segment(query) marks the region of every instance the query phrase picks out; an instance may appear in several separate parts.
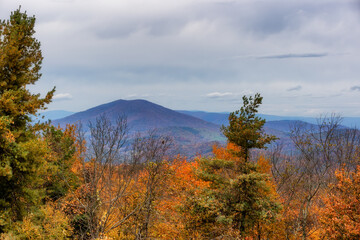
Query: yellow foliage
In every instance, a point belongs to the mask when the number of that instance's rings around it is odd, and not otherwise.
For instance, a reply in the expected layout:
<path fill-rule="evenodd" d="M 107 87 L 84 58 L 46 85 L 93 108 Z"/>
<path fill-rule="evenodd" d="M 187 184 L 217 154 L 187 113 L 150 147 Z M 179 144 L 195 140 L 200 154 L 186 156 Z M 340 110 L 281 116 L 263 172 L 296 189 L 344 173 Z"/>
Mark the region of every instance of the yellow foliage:
<path fill-rule="evenodd" d="M 5 240 L 9 239 L 14 240 L 20 239 L 39 240 L 48 240 L 67 239 L 72 235 L 72 230 L 69 224 L 68 218 L 61 210 L 57 209 L 50 203 L 41 207 L 40 211 L 33 213 L 31 213 L 24 218 L 23 221 L 14 223 L 12 227 L 9 232 L 0 235 L 0 239 Z"/>

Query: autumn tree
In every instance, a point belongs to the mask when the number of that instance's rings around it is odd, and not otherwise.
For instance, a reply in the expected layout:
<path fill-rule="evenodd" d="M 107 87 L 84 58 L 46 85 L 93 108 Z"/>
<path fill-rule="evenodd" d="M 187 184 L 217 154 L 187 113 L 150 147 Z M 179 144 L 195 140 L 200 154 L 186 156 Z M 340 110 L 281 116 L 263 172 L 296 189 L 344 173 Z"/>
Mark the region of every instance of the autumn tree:
<path fill-rule="evenodd" d="M 140 168 L 139 188 L 142 189 L 138 203 L 140 207 L 139 211 L 132 216 L 132 224 L 131 231 L 133 232 L 136 239 L 146 239 L 153 237 L 152 228 L 157 217 L 157 213 L 155 204 L 159 198 L 163 196 L 166 188 L 166 182 L 169 169 L 169 150 L 172 144 L 172 140 L 169 136 L 163 135 L 158 135 L 157 130 L 153 130 L 144 136 L 138 135 L 135 139 L 133 143 L 132 159 L 138 163 Z"/>
<path fill-rule="evenodd" d="M 170 145 L 170 138 L 165 136 L 158 136 L 154 130 L 147 135 L 137 135 L 130 140 L 129 139 L 126 117 L 121 116 L 114 120 L 102 115 L 89 123 L 88 134 L 79 128 L 77 140 L 81 165 L 78 169 L 81 185 L 67 197 L 64 209 L 71 217 L 75 237 L 79 239 L 94 239 L 105 236 L 110 236 L 116 238 L 131 238 L 143 239 L 148 238 L 154 215 L 154 202 L 158 198 L 165 166 L 166 154 Z"/>
<path fill-rule="evenodd" d="M 326 239 L 346 239 L 351 240 L 360 239 L 360 164 L 355 171 L 350 173 L 343 169 L 336 172 L 337 182 L 336 184 L 332 184 L 330 194 L 324 198 L 325 206 L 321 213 L 320 219 L 322 236 Z"/>
<path fill-rule="evenodd" d="M 75 237 L 79 239 L 95 239 L 105 234 L 109 231 L 119 226 L 127 217 L 128 213 L 121 212 L 121 207 L 125 204 L 124 197 L 134 186 L 134 165 L 127 163 L 124 155 L 120 155 L 127 138 L 127 123 L 126 118 L 120 117 L 113 123 L 104 114 L 94 121 L 89 123 L 89 131 L 88 144 L 86 144 L 85 133 L 80 125 L 78 126 L 77 139 L 80 161 L 80 165 L 77 170 L 81 185 L 77 189 L 67 196 L 66 203 L 64 209 L 71 217 L 74 230 Z"/>
<path fill-rule="evenodd" d="M 358 130 L 354 129 L 348 129 L 341 126 L 341 117 L 334 115 L 320 117 L 316 125 L 307 124 L 302 122 L 298 122 L 292 126 L 292 131 L 290 136 L 294 146 L 294 150 L 292 155 L 284 153 L 280 148 L 274 149 L 271 155 L 271 159 L 273 166 L 272 171 L 277 187 L 277 191 L 282 197 L 284 209 L 283 214 L 287 238 L 300 238 L 302 239 L 315 238 L 318 234 L 322 227 L 319 224 L 319 214 L 324 205 L 323 200 L 330 190 L 328 186 L 336 181 L 335 174 L 336 169 L 343 168 L 347 171 L 354 171 L 358 162 L 358 147 L 360 143 L 360 136 Z"/>
<path fill-rule="evenodd" d="M 22 220 L 32 207 L 41 204 L 41 200 L 44 196 L 42 175 L 42 171 L 46 171 L 47 167 L 46 156 L 49 150 L 46 143 L 39 137 L 38 130 L 41 130 L 40 125 L 30 126 L 31 116 L 36 114 L 38 110 L 45 109 L 45 105 L 51 102 L 54 91 L 54 89 L 47 93 L 45 97 L 41 99 L 40 94 L 34 94 L 29 91 L 27 87 L 30 84 L 34 84 L 41 77 L 40 68 L 43 59 L 40 48 L 40 42 L 34 36 L 35 17 L 30 17 L 19 9 L 11 13 L 10 19 L 5 21 L 0 21 L 0 132 L 1 136 L 0 143 L 0 187 L 1 191 L 0 202 L 0 232 L 6 231 L 9 222 L 13 221 Z"/>
<path fill-rule="evenodd" d="M 163 182 L 160 189 L 162 195 L 158 195 L 154 205 L 154 212 L 156 212 L 156 221 L 153 220 L 152 237 L 159 239 L 200 239 L 199 228 L 190 226 L 195 222 L 198 217 L 190 212 L 187 203 L 187 199 L 196 197 L 205 187 L 209 187 L 207 183 L 197 178 L 195 172 L 198 167 L 198 161 L 191 161 L 185 157 L 178 155 L 173 161 L 165 163 L 166 171 L 165 170 L 166 175 L 161 177 Z"/>

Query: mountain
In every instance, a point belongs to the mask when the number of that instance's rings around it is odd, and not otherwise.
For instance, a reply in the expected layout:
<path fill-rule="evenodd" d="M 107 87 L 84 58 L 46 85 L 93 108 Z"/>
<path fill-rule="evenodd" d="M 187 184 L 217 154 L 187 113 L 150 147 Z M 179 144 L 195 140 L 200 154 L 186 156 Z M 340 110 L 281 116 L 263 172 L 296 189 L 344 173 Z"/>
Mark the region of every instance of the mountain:
<path fill-rule="evenodd" d="M 273 131 L 278 131 L 286 133 L 290 133 L 292 126 L 299 123 L 303 124 L 307 128 L 314 127 L 315 118 L 313 122 L 309 117 L 309 119 L 301 117 L 297 119 L 294 117 L 286 117 L 270 115 L 258 114 L 258 116 L 266 120 L 266 124 L 265 124 L 264 128 Z M 217 113 L 198 111 L 189 111 L 179 110 L 178 112 L 201 119 L 205 121 L 213 123 L 220 126 L 223 125 L 228 125 L 228 119 L 229 113 Z"/>
<path fill-rule="evenodd" d="M 92 122 L 101 115 L 106 115 L 112 122 L 119 116 L 126 116 L 129 128 L 131 133 L 140 132 L 145 132 L 156 128 L 159 133 L 172 136 L 180 152 L 188 151 L 193 146 L 199 146 L 202 150 L 206 149 L 211 150 L 210 146 L 216 141 L 225 142 L 225 137 L 221 134 L 219 126 L 213 123 L 208 122 L 195 117 L 180 113 L 145 100 L 119 100 L 109 103 L 100 105 L 81 112 L 76 113 L 61 119 L 53 120 L 52 125 L 59 125 L 63 127 L 67 124 L 74 124 L 81 121 L 86 130 L 89 122 Z M 185 152 L 189 155 L 194 155 L 199 152 L 198 149 L 193 149 L 192 152 Z"/>
<path fill-rule="evenodd" d="M 119 100 L 112 102 L 97 106 L 84 111 L 72 114 L 63 118 L 52 121 L 53 125 L 59 125 L 63 127 L 67 124 L 74 124 L 81 121 L 86 132 L 88 123 L 93 121 L 101 115 L 106 115 L 112 122 L 119 116 L 126 116 L 128 122 L 130 135 L 137 132 L 145 132 L 153 129 L 157 130 L 158 134 L 164 134 L 173 137 L 179 153 L 189 156 L 193 156 L 200 152 L 203 155 L 211 152 L 211 146 L 216 143 L 225 143 L 226 139 L 222 134 L 219 126 L 228 124 L 228 117 L 229 113 L 216 113 L 197 111 L 175 111 L 145 100 Z M 293 148 L 290 137 L 290 133 L 293 126 L 300 123 L 304 129 L 316 128 L 316 119 L 303 117 L 286 117 L 280 116 L 259 114 L 259 117 L 266 119 L 267 121 L 264 127 L 265 132 L 276 136 L 280 138 L 279 142 L 283 142 L 289 149 Z M 353 124 L 360 119 L 354 118 L 345 118 L 349 123 Z M 51 116 L 50 111 L 45 116 Z M 70 112 L 63 112 L 64 115 Z"/>
<path fill-rule="evenodd" d="M 344 117 L 342 123 L 342 125 L 352 128 L 359 128 L 360 126 L 360 118 L 358 117 Z"/>
<path fill-rule="evenodd" d="M 294 149 L 294 146 L 290 137 L 291 129 L 296 125 L 301 125 L 302 129 L 307 129 L 316 128 L 316 119 L 314 119 L 303 117 L 295 118 L 297 117 L 286 117 L 270 115 L 259 114 L 258 116 L 266 120 L 264 127 L 264 131 L 268 134 L 274 135 L 279 139 L 273 144 L 282 143 L 284 151 L 290 151 Z M 177 112 L 179 112 L 205 120 L 216 124 L 220 126 L 223 125 L 228 125 L 228 119 L 229 113 L 216 113 L 197 111 L 184 111 L 182 110 Z"/>
<path fill-rule="evenodd" d="M 219 125 L 228 125 L 228 119 L 229 113 L 225 112 L 219 113 L 200 111 L 196 111 L 176 110 L 179 112 L 185 114 L 202 119 L 209 122 Z M 299 121 L 317 125 L 318 121 L 318 118 L 309 117 L 295 116 L 282 116 L 263 114 L 258 114 L 258 116 L 264 119 L 268 122 L 273 121 L 295 121 L 293 122 Z M 342 117 L 341 125 L 352 128 L 360 126 L 360 117 Z M 286 125 L 286 122 L 281 122 Z"/>
<path fill-rule="evenodd" d="M 178 110 L 178 112 L 182 113 L 202 119 L 206 121 L 220 125 L 227 125 L 228 123 L 228 117 L 230 113 L 225 112 L 219 113 L 210 112 L 198 111 L 194 111 Z M 306 117 L 281 116 L 262 114 L 258 114 L 258 116 L 266 120 L 267 122 L 272 121 L 300 121 L 307 122 L 312 124 L 316 124 L 316 118 Z"/>
<path fill-rule="evenodd" d="M 114 119 L 119 116 L 126 116 L 132 131 L 142 131 L 155 128 L 178 127 L 201 128 L 214 130 L 218 130 L 218 125 L 187 115 L 180 113 L 145 100 L 119 100 L 94 107 L 82 112 L 79 112 L 71 115 L 64 118 L 53 121 L 54 124 L 59 124 L 63 126 L 68 123 L 72 124 L 80 121 L 84 124 L 94 120 L 101 115 L 104 114 L 111 119 Z"/>
<path fill-rule="evenodd" d="M 228 119 L 229 113 L 218 113 L 199 111 L 191 111 L 181 110 L 177 110 L 177 112 L 192 116 L 218 125 L 227 125 L 228 123 Z"/>
<path fill-rule="evenodd" d="M 316 129 L 316 125 L 314 124 L 298 120 L 281 120 L 277 121 L 266 121 L 266 122 L 264 126 L 265 130 L 268 129 L 272 129 L 285 133 L 290 134 L 294 126 L 299 125 L 301 125 L 301 128 L 305 130 L 308 130 L 313 128 Z"/>

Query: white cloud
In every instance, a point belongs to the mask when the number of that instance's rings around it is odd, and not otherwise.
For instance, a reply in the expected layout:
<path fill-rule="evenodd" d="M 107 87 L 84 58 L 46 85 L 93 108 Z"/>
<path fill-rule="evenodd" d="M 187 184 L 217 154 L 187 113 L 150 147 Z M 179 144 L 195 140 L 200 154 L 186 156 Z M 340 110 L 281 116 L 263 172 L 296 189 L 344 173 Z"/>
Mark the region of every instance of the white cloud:
<path fill-rule="evenodd" d="M 69 93 L 58 93 L 60 94 L 55 94 L 53 97 L 54 100 L 68 100 L 72 99 L 72 95 Z"/>
<path fill-rule="evenodd" d="M 230 92 L 211 92 L 213 93 L 208 93 L 206 96 L 210 98 L 219 98 L 233 96 L 234 94 Z"/>

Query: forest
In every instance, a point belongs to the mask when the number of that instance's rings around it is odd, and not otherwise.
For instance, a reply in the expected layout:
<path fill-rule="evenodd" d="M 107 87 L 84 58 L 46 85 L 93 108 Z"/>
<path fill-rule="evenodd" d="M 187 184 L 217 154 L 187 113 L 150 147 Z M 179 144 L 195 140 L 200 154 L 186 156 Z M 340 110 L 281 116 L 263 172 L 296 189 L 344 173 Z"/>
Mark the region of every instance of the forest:
<path fill-rule="evenodd" d="M 275 239 L 360 239 L 360 136 L 358 130 L 341 127 L 341 117 L 331 115 L 320 118 L 316 128 L 308 128 L 300 124 L 293 127 L 291 138 L 296 150 L 292 152 L 282 150 L 281 144 L 276 144 L 276 137 L 265 133 L 262 129 L 266 121 L 256 115 L 263 99 L 260 94 L 243 97 L 243 105 L 229 115 L 229 125 L 222 127 L 221 131 L 227 139 L 226 146 L 214 145 L 212 156 L 198 156 L 192 159 L 170 153 L 171 136 L 161 135 L 154 131 L 129 136 L 126 117 L 121 116 L 115 121 L 110 121 L 105 115 L 90 123 L 86 133 L 81 125 L 68 125 L 65 130 L 47 123 L 33 122 L 31 118 L 51 102 L 55 89 L 50 90 L 44 97 L 30 92 L 28 86 L 36 83 L 42 77 L 40 72 L 43 59 L 39 41 L 35 37 L 35 18 L 18 9 L 11 13 L 10 18 L 0 23 L 0 239 L 244 239 L 248 240 Z"/>

